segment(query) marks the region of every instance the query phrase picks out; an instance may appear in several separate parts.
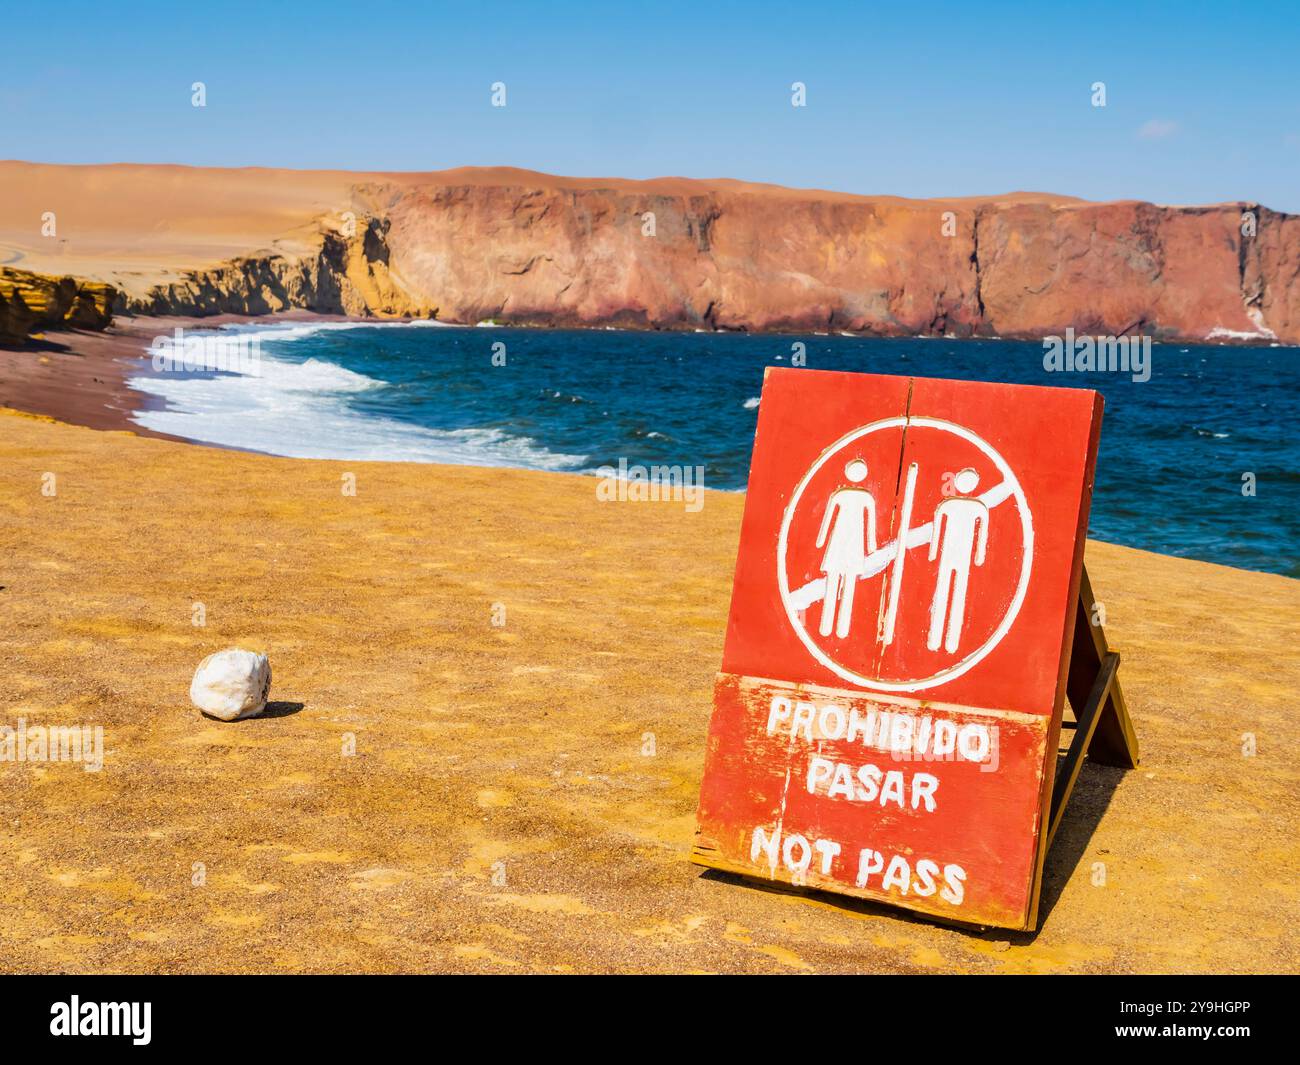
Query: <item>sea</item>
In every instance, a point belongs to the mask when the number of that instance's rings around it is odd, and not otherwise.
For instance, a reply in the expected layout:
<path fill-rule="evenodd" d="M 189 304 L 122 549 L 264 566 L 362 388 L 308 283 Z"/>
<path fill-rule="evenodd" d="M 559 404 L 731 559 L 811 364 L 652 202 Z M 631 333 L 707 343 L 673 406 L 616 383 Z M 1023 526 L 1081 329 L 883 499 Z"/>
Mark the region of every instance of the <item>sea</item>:
<path fill-rule="evenodd" d="M 590 474 L 620 464 L 704 467 L 704 487 L 739 492 L 746 487 L 764 366 L 790 366 L 798 355 L 808 368 L 1088 388 L 1102 392 L 1106 402 L 1090 528 L 1091 537 L 1157 552 L 1300 578 L 1300 349 L 1275 346 L 1153 344 L 1148 381 L 1112 371 L 1048 372 L 1042 342 L 812 335 L 525 329 L 414 323 L 301 323 L 228 326 L 215 335 L 257 348 L 254 372 L 156 372 L 146 359 L 130 384 L 155 398 L 134 419 L 152 430 L 228 447 L 293 457 L 469 464 Z"/>

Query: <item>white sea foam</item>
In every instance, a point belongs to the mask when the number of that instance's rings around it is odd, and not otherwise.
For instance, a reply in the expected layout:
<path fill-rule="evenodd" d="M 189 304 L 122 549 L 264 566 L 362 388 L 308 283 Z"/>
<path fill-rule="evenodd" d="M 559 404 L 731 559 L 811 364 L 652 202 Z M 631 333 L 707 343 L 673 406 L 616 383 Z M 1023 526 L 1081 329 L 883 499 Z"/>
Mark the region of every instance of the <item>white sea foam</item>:
<path fill-rule="evenodd" d="M 392 322 L 374 321 L 311 321 L 268 324 L 249 322 L 220 326 L 211 333 L 233 333 L 250 340 L 255 339 L 263 343 L 299 340 L 322 332 L 343 331 L 358 329 L 467 328 L 461 325 L 429 319 L 418 319 L 409 321 Z"/>
<path fill-rule="evenodd" d="M 744 401 L 743 405 L 744 409 L 749 410 L 758 408 L 760 401 L 759 397 L 750 397 Z"/>
<path fill-rule="evenodd" d="M 1228 329 L 1221 326 L 1217 326 L 1206 334 L 1206 341 L 1221 340 L 1234 340 L 1243 341 L 1252 340 L 1275 339 L 1275 335 L 1271 330 L 1243 331 Z"/>
<path fill-rule="evenodd" d="M 128 385 L 165 401 L 165 409 L 135 411 L 132 420 L 149 429 L 194 440 L 289 457 L 424 462 L 560 470 L 581 470 L 589 456 L 553 453 L 531 439 L 492 428 L 434 429 L 356 410 L 349 405 L 349 397 L 385 386 L 385 382 L 317 358 L 294 362 L 261 352 L 255 374 L 186 375 L 167 373 L 132 377 Z M 352 323 L 313 323 L 264 329 L 260 338 L 266 341 L 296 340 L 323 330 L 358 327 Z"/>

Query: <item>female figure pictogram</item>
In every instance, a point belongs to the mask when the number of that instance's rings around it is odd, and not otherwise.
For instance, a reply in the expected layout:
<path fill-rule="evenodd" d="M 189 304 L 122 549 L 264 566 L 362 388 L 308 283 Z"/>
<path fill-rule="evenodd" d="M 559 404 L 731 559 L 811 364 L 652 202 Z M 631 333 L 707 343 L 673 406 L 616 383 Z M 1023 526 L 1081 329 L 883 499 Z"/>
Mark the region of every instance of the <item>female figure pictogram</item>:
<path fill-rule="evenodd" d="M 837 638 L 845 639 L 850 629 L 855 586 L 868 554 L 876 550 L 876 507 L 871 493 L 863 488 L 845 487 L 835 491 L 828 501 L 816 543 L 818 549 L 827 544 L 820 568 L 825 577 L 819 632 L 823 637 L 830 636 L 833 624 Z M 845 477 L 855 484 L 862 482 L 869 471 L 866 462 L 854 458 L 845 465 Z"/>

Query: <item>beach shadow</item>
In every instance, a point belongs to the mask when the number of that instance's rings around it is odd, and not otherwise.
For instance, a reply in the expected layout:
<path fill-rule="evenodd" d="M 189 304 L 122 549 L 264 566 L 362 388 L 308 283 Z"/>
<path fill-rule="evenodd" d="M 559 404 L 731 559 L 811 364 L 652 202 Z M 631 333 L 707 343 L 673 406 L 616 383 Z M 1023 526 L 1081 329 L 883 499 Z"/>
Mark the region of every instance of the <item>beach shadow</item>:
<path fill-rule="evenodd" d="M 907 924 L 941 927 L 976 939 L 1019 942 L 1015 937 L 1028 935 L 1003 929 L 989 928 L 894 906 L 881 902 L 843 895 L 815 888 L 801 887 L 778 881 L 769 881 L 713 869 L 704 869 L 699 879 L 776 894 L 800 897 L 856 916 L 885 918 Z"/>
<path fill-rule="evenodd" d="M 69 350 L 68 346 L 44 339 L 26 338 L 13 338 L 7 337 L 0 341 L 0 351 L 15 353 L 35 353 L 78 354 Z"/>
<path fill-rule="evenodd" d="M 824 904 L 836 909 L 862 916 L 885 917 L 911 923 L 940 924 L 957 930 L 978 933 L 979 929 L 951 922 L 869 900 L 839 894 L 814 888 L 798 887 L 788 883 L 761 879 L 714 869 L 703 869 L 699 879 L 774 894 L 801 897 Z"/>
<path fill-rule="evenodd" d="M 69 355 L 84 359 L 84 352 L 75 350 L 71 342 L 67 342 L 62 338 L 69 338 L 73 340 L 82 335 L 104 336 L 102 332 L 87 330 L 65 329 L 59 330 L 53 338 L 49 333 L 43 333 L 40 337 L 28 336 L 19 338 L 7 337 L 0 341 L 0 350 L 18 353 L 36 353 Z"/>
<path fill-rule="evenodd" d="M 1039 928 L 1043 927 L 1080 862 L 1087 852 L 1096 829 L 1110 804 L 1113 795 L 1128 769 L 1103 765 L 1085 760 L 1068 801 L 1055 837 L 1045 859 L 1039 909 Z M 1098 860 L 1104 860 L 1107 852 L 1098 852 Z"/>
<path fill-rule="evenodd" d="M 262 714 L 249 720 L 263 720 L 273 718 L 280 718 L 294 715 L 305 708 L 305 703 L 293 701 L 273 701 L 268 703 Z"/>

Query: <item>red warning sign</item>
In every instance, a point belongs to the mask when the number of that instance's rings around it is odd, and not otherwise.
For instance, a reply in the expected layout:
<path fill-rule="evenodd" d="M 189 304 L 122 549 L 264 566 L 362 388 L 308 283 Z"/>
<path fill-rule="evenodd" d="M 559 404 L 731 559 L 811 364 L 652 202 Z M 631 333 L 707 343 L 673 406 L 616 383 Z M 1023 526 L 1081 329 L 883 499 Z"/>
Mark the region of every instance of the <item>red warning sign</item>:
<path fill-rule="evenodd" d="M 1102 405 L 1093 391 L 770 368 L 764 383 L 725 648 L 708 742 L 694 860 L 709 866 L 896 903 L 959 921 L 1021 928 L 1033 925 Z"/>

